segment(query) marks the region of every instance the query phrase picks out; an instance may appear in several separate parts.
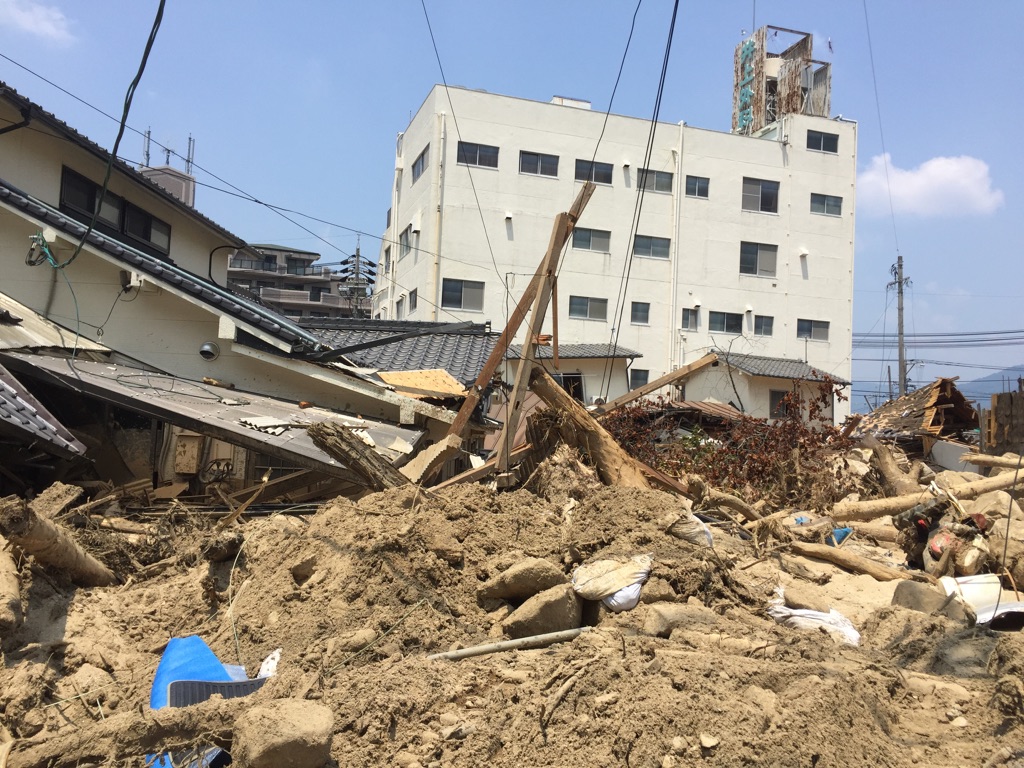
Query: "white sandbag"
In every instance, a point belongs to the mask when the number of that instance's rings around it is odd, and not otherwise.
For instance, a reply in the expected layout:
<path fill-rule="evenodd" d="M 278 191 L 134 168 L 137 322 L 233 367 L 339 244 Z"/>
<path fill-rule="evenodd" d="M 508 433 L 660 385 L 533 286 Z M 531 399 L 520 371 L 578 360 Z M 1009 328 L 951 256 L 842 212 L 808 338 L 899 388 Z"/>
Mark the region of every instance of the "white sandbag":
<path fill-rule="evenodd" d="M 827 613 L 806 609 L 792 609 L 784 605 L 784 593 L 781 586 L 775 590 L 777 597 L 770 601 L 767 610 L 768 614 L 778 622 L 794 629 L 812 630 L 823 629 L 835 639 L 843 643 L 855 646 L 859 645 L 860 634 L 849 620 L 833 608 Z"/>
<path fill-rule="evenodd" d="M 637 555 L 625 563 L 613 560 L 600 560 L 580 566 L 572 575 L 573 590 L 582 598 L 597 601 L 613 596 L 621 590 L 637 584 L 642 585 L 650 575 L 654 557 L 650 555 Z"/>
<path fill-rule="evenodd" d="M 677 519 L 668 527 L 667 532 L 673 536 L 698 546 L 704 546 L 713 547 L 713 538 L 710 527 L 691 513 Z"/>
<path fill-rule="evenodd" d="M 640 600 L 642 587 L 644 582 L 639 582 L 628 586 L 605 598 L 601 602 L 612 611 L 617 613 L 631 610 L 637 606 Z"/>

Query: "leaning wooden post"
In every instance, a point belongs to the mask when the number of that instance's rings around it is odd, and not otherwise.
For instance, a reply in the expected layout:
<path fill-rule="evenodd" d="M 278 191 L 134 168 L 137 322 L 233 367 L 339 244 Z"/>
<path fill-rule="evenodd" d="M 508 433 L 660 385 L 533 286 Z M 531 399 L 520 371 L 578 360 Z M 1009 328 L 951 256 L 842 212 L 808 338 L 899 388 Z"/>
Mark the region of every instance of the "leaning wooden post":
<path fill-rule="evenodd" d="M 0 534 L 40 562 L 66 571 L 74 583 L 88 587 L 114 585 L 118 580 L 116 575 L 108 568 L 81 548 L 73 538 L 59 525 L 33 511 L 24 499 L 14 496 L 0 500 Z"/>
<path fill-rule="evenodd" d="M 602 426 L 540 367 L 535 367 L 530 382 L 531 390 L 550 407 L 566 417 L 570 422 L 573 440 L 566 440 L 586 451 L 590 456 L 603 482 L 608 485 L 641 488 L 651 488 L 641 464 L 628 454 Z M 568 430 L 562 429 L 564 439 Z"/>

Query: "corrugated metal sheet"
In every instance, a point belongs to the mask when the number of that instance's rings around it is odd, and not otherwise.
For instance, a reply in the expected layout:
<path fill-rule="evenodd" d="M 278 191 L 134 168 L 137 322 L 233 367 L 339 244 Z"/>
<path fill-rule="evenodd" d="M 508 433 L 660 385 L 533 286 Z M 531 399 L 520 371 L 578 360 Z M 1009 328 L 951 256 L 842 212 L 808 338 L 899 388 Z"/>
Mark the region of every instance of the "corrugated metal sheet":
<path fill-rule="evenodd" d="M 0 349 L 29 349 L 58 348 L 110 352 L 108 348 L 84 336 L 60 327 L 4 293 L 0 293 Z"/>
<path fill-rule="evenodd" d="M 377 421 L 350 416 L 315 407 L 301 408 L 296 404 L 250 393 L 222 389 L 168 375 L 121 365 L 67 359 L 17 352 L 4 352 L 2 357 L 5 364 L 23 375 L 43 376 L 47 382 L 64 384 L 87 395 L 185 428 L 274 456 L 290 459 L 299 465 L 338 477 L 350 478 L 354 474 L 315 445 L 304 428 L 310 424 L 328 420 L 364 430 L 373 440 L 376 452 L 390 461 L 405 457 L 413 451 L 423 434 L 421 430 L 409 429 Z M 266 433 L 243 423 L 268 417 L 289 426 L 279 434 Z"/>

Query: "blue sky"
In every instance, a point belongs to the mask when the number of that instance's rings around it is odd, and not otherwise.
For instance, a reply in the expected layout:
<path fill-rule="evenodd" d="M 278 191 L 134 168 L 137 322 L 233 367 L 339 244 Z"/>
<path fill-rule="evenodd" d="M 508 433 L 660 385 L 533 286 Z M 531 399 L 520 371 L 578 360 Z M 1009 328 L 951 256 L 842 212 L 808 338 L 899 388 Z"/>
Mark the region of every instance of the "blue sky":
<path fill-rule="evenodd" d="M 833 113 L 859 121 L 854 332 L 892 332 L 896 326 L 895 297 L 885 289 L 899 244 L 912 282 L 906 301 L 907 332 L 991 331 L 1023 328 L 1024 262 L 1019 244 L 1024 170 L 1016 134 L 1024 123 L 1020 79 L 1024 3 L 1014 0 L 974 2 L 865 0 L 875 75 L 873 79 L 864 0 L 726 0 L 681 4 L 660 119 L 726 131 L 730 125 L 733 49 L 745 31 L 767 24 L 814 33 L 817 58 L 833 63 Z M 355 249 L 358 230 L 363 253 L 376 256 L 389 202 L 395 139 L 440 76 L 421 3 L 410 0 L 364 3 L 318 0 L 278 3 L 231 0 L 168 0 L 161 29 L 133 105 L 128 125 L 185 154 L 189 133 L 196 139 L 197 208 L 249 242 L 273 242 L 321 252 L 325 262 L 336 262 Z M 559 95 L 590 99 L 595 110 L 606 110 L 635 7 L 632 1 L 427 2 L 426 6 L 448 83 L 540 100 Z M 0 78 L 103 146 L 113 146 L 115 123 L 25 70 L 34 72 L 109 114 L 118 115 L 157 9 L 157 0 L 0 0 Z M 672 6 L 667 0 L 643 0 L 613 111 L 647 117 L 652 111 Z M 915 382 L 951 374 L 973 379 L 990 371 L 972 366 L 1006 366 L 1024 361 L 1021 347 L 910 350 L 909 356 L 961 365 L 926 364 L 910 373 Z M 854 350 L 854 379 L 882 380 L 893 353 Z M 227 192 L 232 190 L 324 221 L 288 214 L 311 233 L 266 208 Z M 130 160 L 142 160 L 142 138 L 127 132 L 119 154 Z M 886 184 L 882 135 L 891 163 Z M 152 163 L 163 159 L 154 145 Z"/>

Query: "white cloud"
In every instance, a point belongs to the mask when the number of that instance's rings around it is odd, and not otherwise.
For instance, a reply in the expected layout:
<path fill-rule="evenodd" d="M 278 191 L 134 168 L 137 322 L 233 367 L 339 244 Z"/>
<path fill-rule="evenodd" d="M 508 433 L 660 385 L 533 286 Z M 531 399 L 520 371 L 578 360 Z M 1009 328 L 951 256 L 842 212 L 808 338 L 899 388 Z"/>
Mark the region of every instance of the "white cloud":
<path fill-rule="evenodd" d="M 27 34 L 33 35 L 54 43 L 65 44 L 70 43 L 74 38 L 71 32 L 68 19 L 60 9 L 54 6 L 45 5 L 34 0 L 0 0 L 0 26 L 5 26 Z"/>
<path fill-rule="evenodd" d="M 887 154 L 873 157 L 867 168 L 859 174 L 857 193 L 858 209 L 866 213 L 885 214 L 889 213 L 889 196 L 886 183 L 891 187 L 893 209 L 897 212 L 925 217 L 958 215 L 990 214 L 1003 205 L 1004 197 L 1002 190 L 993 189 L 988 165 L 982 160 L 968 156 L 931 158 L 914 169 L 902 169 L 894 166 Z M 888 181 L 885 175 L 888 161 Z"/>

